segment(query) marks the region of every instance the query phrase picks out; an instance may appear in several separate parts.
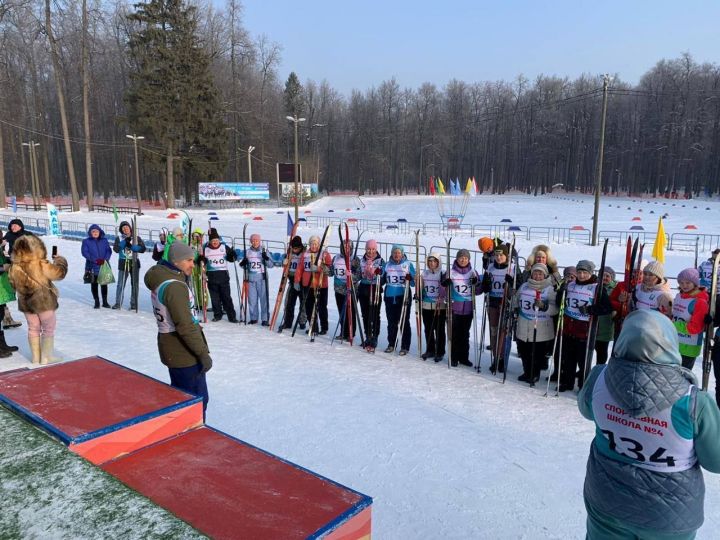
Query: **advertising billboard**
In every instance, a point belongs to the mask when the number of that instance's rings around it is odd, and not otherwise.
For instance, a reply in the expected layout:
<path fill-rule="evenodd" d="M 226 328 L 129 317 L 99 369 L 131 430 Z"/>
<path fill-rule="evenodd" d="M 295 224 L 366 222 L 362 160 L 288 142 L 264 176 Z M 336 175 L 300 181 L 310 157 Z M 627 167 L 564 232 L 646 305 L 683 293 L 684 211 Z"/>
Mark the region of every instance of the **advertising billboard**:
<path fill-rule="evenodd" d="M 269 187 L 269 183 L 232 183 L 217 182 L 213 183 L 199 183 L 199 201 L 218 201 L 241 200 L 269 200 L 270 196 Z"/>

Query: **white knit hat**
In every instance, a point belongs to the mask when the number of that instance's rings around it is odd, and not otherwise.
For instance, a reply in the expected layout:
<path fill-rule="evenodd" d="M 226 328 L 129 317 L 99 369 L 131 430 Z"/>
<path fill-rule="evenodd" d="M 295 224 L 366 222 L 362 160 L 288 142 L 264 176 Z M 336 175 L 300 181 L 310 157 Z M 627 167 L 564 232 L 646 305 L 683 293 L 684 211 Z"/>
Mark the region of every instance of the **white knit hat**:
<path fill-rule="evenodd" d="M 643 268 L 643 272 L 653 274 L 661 280 L 665 279 L 664 278 L 664 267 L 662 263 L 658 261 L 651 261 Z"/>

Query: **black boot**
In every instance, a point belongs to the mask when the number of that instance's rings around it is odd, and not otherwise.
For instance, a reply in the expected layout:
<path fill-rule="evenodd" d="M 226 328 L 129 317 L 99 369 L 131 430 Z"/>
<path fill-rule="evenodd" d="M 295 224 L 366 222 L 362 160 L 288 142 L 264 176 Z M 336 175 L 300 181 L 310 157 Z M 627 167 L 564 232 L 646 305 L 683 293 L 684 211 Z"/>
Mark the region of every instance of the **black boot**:
<path fill-rule="evenodd" d="M 100 307 L 100 303 L 99 299 L 95 298 L 94 303 L 94 309 L 99 309 Z"/>
<path fill-rule="evenodd" d="M 14 352 L 18 350 L 18 346 L 11 346 L 6 343 L 4 335 L 4 332 L 0 332 L 0 352 Z"/>

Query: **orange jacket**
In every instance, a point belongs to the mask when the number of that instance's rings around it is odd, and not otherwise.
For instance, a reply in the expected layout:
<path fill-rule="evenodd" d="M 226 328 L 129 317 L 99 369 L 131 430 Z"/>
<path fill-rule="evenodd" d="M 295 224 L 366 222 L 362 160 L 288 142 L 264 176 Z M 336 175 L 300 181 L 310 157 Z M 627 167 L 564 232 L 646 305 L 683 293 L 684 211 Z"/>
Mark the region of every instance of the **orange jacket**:
<path fill-rule="evenodd" d="M 294 282 L 300 284 L 304 287 L 318 288 L 319 283 L 321 288 L 328 288 L 328 275 L 326 271 L 331 269 L 332 259 L 330 255 L 326 250 L 322 255 L 320 263 L 316 263 L 317 252 L 304 251 L 301 255 L 298 262 L 298 266 L 294 278 Z M 305 269 L 305 261 L 309 256 L 310 265 L 318 264 L 318 270 L 314 273 Z"/>

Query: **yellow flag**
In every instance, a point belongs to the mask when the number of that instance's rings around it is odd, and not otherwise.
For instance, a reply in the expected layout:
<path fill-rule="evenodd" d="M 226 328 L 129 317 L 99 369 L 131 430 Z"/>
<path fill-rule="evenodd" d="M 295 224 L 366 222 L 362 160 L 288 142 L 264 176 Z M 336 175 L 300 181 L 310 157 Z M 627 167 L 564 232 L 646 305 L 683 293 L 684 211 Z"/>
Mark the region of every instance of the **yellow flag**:
<path fill-rule="evenodd" d="M 438 190 L 440 194 L 445 194 L 445 188 L 443 184 L 441 179 L 438 179 Z"/>
<path fill-rule="evenodd" d="M 664 263 L 665 261 L 665 248 L 666 242 L 664 228 L 663 224 L 663 220 L 661 217 L 659 220 L 655 243 L 653 249 L 652 253 L 652 257 L 659 262 Z"/>

